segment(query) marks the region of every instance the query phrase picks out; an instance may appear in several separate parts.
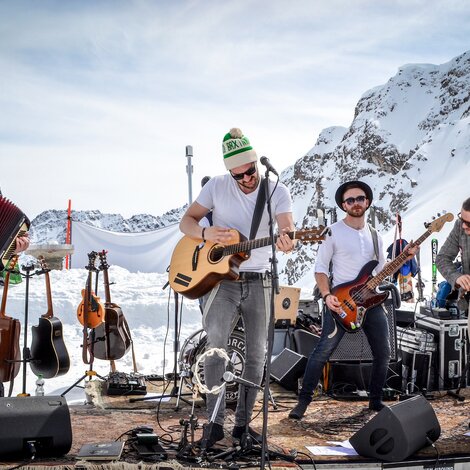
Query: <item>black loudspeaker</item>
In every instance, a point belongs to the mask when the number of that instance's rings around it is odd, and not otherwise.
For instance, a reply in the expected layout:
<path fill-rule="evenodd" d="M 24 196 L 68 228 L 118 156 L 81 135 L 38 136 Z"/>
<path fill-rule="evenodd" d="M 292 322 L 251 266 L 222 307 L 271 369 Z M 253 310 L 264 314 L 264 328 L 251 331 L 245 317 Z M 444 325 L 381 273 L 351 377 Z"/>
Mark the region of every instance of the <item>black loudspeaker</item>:
<path fill-rule="evenodd" d="M 391 462 L 402 461 L 417 451 L 438 439 L 441 431 L 439 423 L 433 409 L 426 399 L 421 396 L 417 396 L 383 409 L 360 430 L 350 438 L 350 443 L 359 455 Z"/>
<path fill-rule="evenodd" d="M 297 391 L 298 387 L 298 380 L 303 374 L 306 366 L 307 358 L 291 350 L 286 348 L 271 362 L 271 376 L 274 380 L 282 385 L 285 389 L 290 390 Z"/>
<path fill-rule="evenodd" d="M 293 334 L 293 337 L 295 349 L 296 352 L 304 356 L 308 357 L 314 349 L 320 340 L 320 336 L 302 329 L 296 329 Z"/>
<path fill-rule="evenodd" d="M 32 457 L 35 453 L 39 456 L 60 456 L 68 453 L 72 444 L 72 434 L 69 410 L 65 398 L 60 396 L 42 396 L 38 397 L 28 397 L 0 398 L 0 457 L 13 458 L 17 457 L 28 458 Z"/>
<path fill-rule="evenodd" d="M 276 328 L 274 331 L 273 345 L 271 359 L 280 354 L 284 348 L 291 348 L 291 334 L 292 328 Z"/>
<path fill-rule="evenodd" d="M 368 361 L 372 361 L 373 357 L 367 338 L 363 330 L 352 333 L 345 333 L 337 347 L 333 352 L 329 360 L 331 362 L 337 361 L 341 362 Z M 386 300 L 383 304 L 388 321 L 390 341 L 391 351 L 391 361 L 397 360 L 397 339 L 395 313 L 395 309 L 391 300 Z M 365 320 L 367 323 L 367 315 Z"/>

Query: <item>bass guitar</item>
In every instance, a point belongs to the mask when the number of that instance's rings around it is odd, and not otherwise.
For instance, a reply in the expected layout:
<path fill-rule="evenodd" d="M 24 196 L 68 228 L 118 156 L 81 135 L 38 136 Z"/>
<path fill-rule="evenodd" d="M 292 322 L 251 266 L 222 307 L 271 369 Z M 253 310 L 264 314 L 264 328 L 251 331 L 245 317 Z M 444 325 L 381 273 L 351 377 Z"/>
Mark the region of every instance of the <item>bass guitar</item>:
<path fill-rule="evenodd" d="M 105 295 L 105 321 L 96 327 L 94 331 L 95 340 L 94 351 L 94 356 L 99 359 L 106 360 L 116 360 L 122 358 L 128 351 L 132 343 L 129 327 L 121 309 L 117 304 L 111 302 L 110 285 L 108 271 L 109 266 L 107 262 L 106 251 L 104 250 L 99 253 L 100 263 L 99 269 L 103 272 Z"/>
<path fill-rule="evenodd" d="M 206 294 L 220 282 L 225 279 L 237 280 L 240 264 L 250 257 L 250 250 L 267 246 L 271 243 L 270 237 L 251 240 L 246 240 L 241 233 L 234 229 L 230 229 L 231 239 L 227 245 L 223 245 L 185 236 L 179 241 L 173 252 L 170 264 L 169 275 L 169 282 L 172 289 L 190 299 L 196 299 Z M 321 226 L 317 228 L 288 232 L 287 235 L 292 239 L 296 239 L 308 243 L 317 243 L 325 239 L 326 233 L 325 227 Z M 279 236 L 275 236 L 276 241 Z"/>
<path fill-rule="evenodd" d="M 47 312 L 39 318 L 39 322 L 37 326 L 32 326 L 31 360 L 30 365 L 31 369 L 35 375 L 42 374 L 47 379 L 57 377 L 66 374 L 70 367 L 70 358 L 63 337 L 63 329 L 61 321 L 53 315 L 53 310 L 50 279 L 49 274 L 50 270 L 47 265 L 45 260 L 42 256 L 39 260 L 41 268 L 45 276 L 47 307 Z"/>
<path fill-rule="evenodd" d="M 388 292 L 380 293 L 376 291 L 378 287 L 386 278 L 394 273 L 405 263 L 408 256 L 405 250 L 392 261 L 385 266 L 383 270 L 373 277 L 372 272 L 379 262 L 374 260 L 365 264 L 354 281 L 341 284 L 332 289 L 332 294 L 337 297 L 341 305 L 341 313 L 332 312 L 333 316 L 339 325 L 344 328 L 347 332 L 356 332 L 361 329 L 365 320 L 367 311 L 384 302 L 388 296 Z M 409 244 L 411 247 L 420 245 L 431 233 L 440 231 L 445 223 L 453 220 L 453 214 L 449 213 L 440 217 L 429 224 L 425 224 L 426 230 L 424 234 L 415 241 Z"/>
<path fill-rule="evenodd" d="M 10 382 L 10 391 L 11 393 L 14 378 L 17 376 L 20 369 L 21 361 L 20 338 L 21 327 L 19 320 L 7 316 L 5 312 L 9 284 L 10 272 L 16 264 L 19 255 L 14 255 L 7 264 L 7 271 L 5 275 L 3 292 L 0 309 L 0 382 Z"/>

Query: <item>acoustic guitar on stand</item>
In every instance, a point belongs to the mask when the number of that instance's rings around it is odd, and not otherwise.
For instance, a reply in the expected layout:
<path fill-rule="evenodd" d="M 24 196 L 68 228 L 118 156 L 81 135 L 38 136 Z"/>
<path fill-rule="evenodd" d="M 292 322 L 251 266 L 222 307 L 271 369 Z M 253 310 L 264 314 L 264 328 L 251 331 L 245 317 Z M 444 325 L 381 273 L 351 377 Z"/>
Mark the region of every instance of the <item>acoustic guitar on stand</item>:
<path fill-rule="evenodd" d="M 382 293 L 375 291 L 386 278 L 394 273 L 406 262 L 408 255 L 406 250 L 385 266 L 383 270 L 373 277 L 372 272 L 379 262 L 374 260 L 365 264 L 356 278 L 352 281 L 341 284 L 332 289 L 332 294 L 337 297 L 341 305 L 341 313 L 330 311 L 338 324 L 348 332 L 356 332 L 361 329 L 366 318 L 367 311 L 384 302 L 388 296 L 388 292 Z M 420 245 L 432 232 L 439 232 L 445 223 L 452 221 L 454 217 L 452 213 L 448 213 L 426 225 L 426 232 L 419 238 L 415 241 L 409 244 L 411 247 Z"/>
<path fill-rule="evenodd" d="M 234 229 L 230 229 L 232 238 L 228 244 L 224 245 L 185 236 L 179 241 L 173 252 L 170 264 L 169 281 L 171 288 L 175 291 L 190 299 L 196 299 L 206 294 L 220 282 L 225 279 L 234 280 L 238 279 L 239 265 L 250 257 L 250 250 L 267 246 L 271 243 L 270 237 L 251 240 L 246 240 L 241 233 Z M 304 243 L 318 243 L 325 239 L 327 230 L 322 225 L 317 228 L 288 232 L 286 233 L 292 240 L 296 239 Z"/>
<path fill-rule="evenodd" d="M 95 328 L 95 335 L 94 356 L 99 359 L 106 360 L 116 360 L 122 358 L 128 351 L 131 345 L 131 340 L 130 330 L 121 308 L 116 304 L 111 302 L 110 285 L 108 271 L 109 266 L 107 262 L 106 250 L 99 252 L 100 264 L 99 268 L 103 273 L 105 293 L 105 321 Z"/>
<path fill-rule="evenodd" d="M 49 274 L 50 270 L 47 265 L 45 260 L 42 256 L 39 260 L 42 271 L 45 277 L 47 304 L 47 312 L 39 318 L 39 322 L 37 326 L 32 326 L 31 360 L 30 366 L 35 375 L 42 374 L 47 379 L 57 377 L 66 374 L 70 367 L 70 358 L 63 337 L 63 329 L 61 321 L 53 314 L 53 308 L 51 292 L 51 287 Z"/>
<path fill-rule="evenodd" d="M 94 354 L 93 356 L 94 343 L 89 341 L 88 332 L 88 328 L 93 329 L 100 325 L 105 319 L 105 311 L 99 297 L 98 298 L 92 290 L 93 271 L 94 273 L 96 271 L 95 264 L 98 253 L 94 251 L 88 253 L 89 264 L 85 267 L 88 271 L 88 274 L 85 289 L 82 290 L 82 295 L 83 299 L 80 303 L 77 309 L 77 317 L 79 321 L 83 326 L 82 360 L 86 365 L 93 361 Z M 88 352 L 90 352 L 90 359 L 88 356 Z"/>
<path fill-rule="evenodd" d="M 19 320 L 10 317 L 6 315 L 6 305 L 10 276 L 10 272 L 14 267 L 18 259 L 18 255 L 14 255 L 6 265 L 7 270 L 5 274 L 3 292 L 0 310 L 0 382 L 6 382 L 10 381 L 10 395 L 11 393 L 14 379 L 18 374 L 21 364 L 20 336 L 21 326 Z"/>

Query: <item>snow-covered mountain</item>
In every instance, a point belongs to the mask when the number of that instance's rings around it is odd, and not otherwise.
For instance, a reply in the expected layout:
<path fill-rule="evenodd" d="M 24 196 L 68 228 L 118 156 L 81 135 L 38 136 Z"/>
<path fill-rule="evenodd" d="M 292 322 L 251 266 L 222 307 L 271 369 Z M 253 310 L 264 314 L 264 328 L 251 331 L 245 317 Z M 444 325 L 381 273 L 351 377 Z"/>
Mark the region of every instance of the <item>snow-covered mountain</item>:
<path fill-rule="evenodd" d="M 329 221 L 332 210 L 336 207 L 333 195 L 340 183 L 350 179 L 362 179 L 370 184 L 374 192 L 374 206 L 379 229 L 392 232 L 396 212 L 402 214 L 406 238 L 417 238 L 422 232 L 422 223 L 443 209 L 457 213 L 461 203 L 468 195 L 468 176 L 470 172 L 470 50 L 442 65 L 411 64 L 400 67 L 396 75 L 387 82 L 364 93 L 356 107 L 353 121 L 349 127 L 330 127 L 323 130 L 312 149 L 281 174 L 281 179 L 290 189 L 294 203 L 294 218 L 298 227 L 318 225 L 317 208 L 323 208 Z M 181 207 L 159 217 L 143 214 L 125 220 L 120 214 L 102 214 L 97 210 L 73 212 L 73 219 L 87 222 L 98 227 L 121 232 L 133 232 L 153 230 L 178 221 L 186 207 Z M 31 232 L 33 243 L 40 243 L 53 240 L 60 242 L 65 241 L 66 211 L 45 211 L 33 220 Z M 311 282 L 311 275 L 304 279 L 311 270 L 317 246 L 300 246 L 294 256 L 280 260 L 284 282 L 293 283 Z M 338 209 L 338 217 L 343 213 Z"/>
<path fill-rule="evenodd" d="M 407 65 L 400 68 L 397 74 L 386 83 L 366 92 L 357 104 L 353 121 L 349 128 L 331 127 L 322 131 L 314 147 L 303 157 L 282 173 L 281 178 L 290 189 L 294 200 L 295 219 L 298 226 L 316 225 L 316 208 L 324 208 L 327 214 L 336 207 L 334 195 L 338 185 L 347 180 L 362 179 L 370 184 L 374 192 L 374 206 L 379 228 L 391 229 L 397 211 L 402 215 L 408 238 L 417 238 L 422 232 L 422 224 L 442 209 L 457 212 L 463 200 L 469 196 L 468 181 L 470 172 L 470 50 L 443 65 Z M 296 258 L 290 258 L 284 272 L 292 283 L 304 276 L 313 262 L 315 247 L 301 247 Z"/>
<path fill-rule="evenodd" d="M 126 219 L 121 214 L 103 214 L 99 210 L 77 211 L 72 211 L 71 217 L 73 221 L 84 222 L 96 227 L 115 232 L 141 232 L 152 231 L 179 221 L 187 206 L 187 205 L 167 212 L 161 216 L 155 216 L 148 214 L 139 214 Z M 49 243 L 65 243 L 67 220 L 67 211 L 63 210 L 47 210 L 38 215 L 31 223 L 30 236 L 32 243 L 36 244 Z"/>

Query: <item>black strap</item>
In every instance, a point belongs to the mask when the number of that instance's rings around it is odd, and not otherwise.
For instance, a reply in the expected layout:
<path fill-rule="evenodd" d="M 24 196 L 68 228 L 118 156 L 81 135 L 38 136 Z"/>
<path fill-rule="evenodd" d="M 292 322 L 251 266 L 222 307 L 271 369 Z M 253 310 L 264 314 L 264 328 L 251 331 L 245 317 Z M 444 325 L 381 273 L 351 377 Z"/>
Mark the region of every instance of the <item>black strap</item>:
<path fill-rule="evenodd" d="M 255 239 L 260 223 L 265 204 L 266 200 L 266 191 L 265 186 L 267 180 L 261 176 L 258 195 L 253 215 L 252 224 L 251 226 L 249 240 Z"/>

